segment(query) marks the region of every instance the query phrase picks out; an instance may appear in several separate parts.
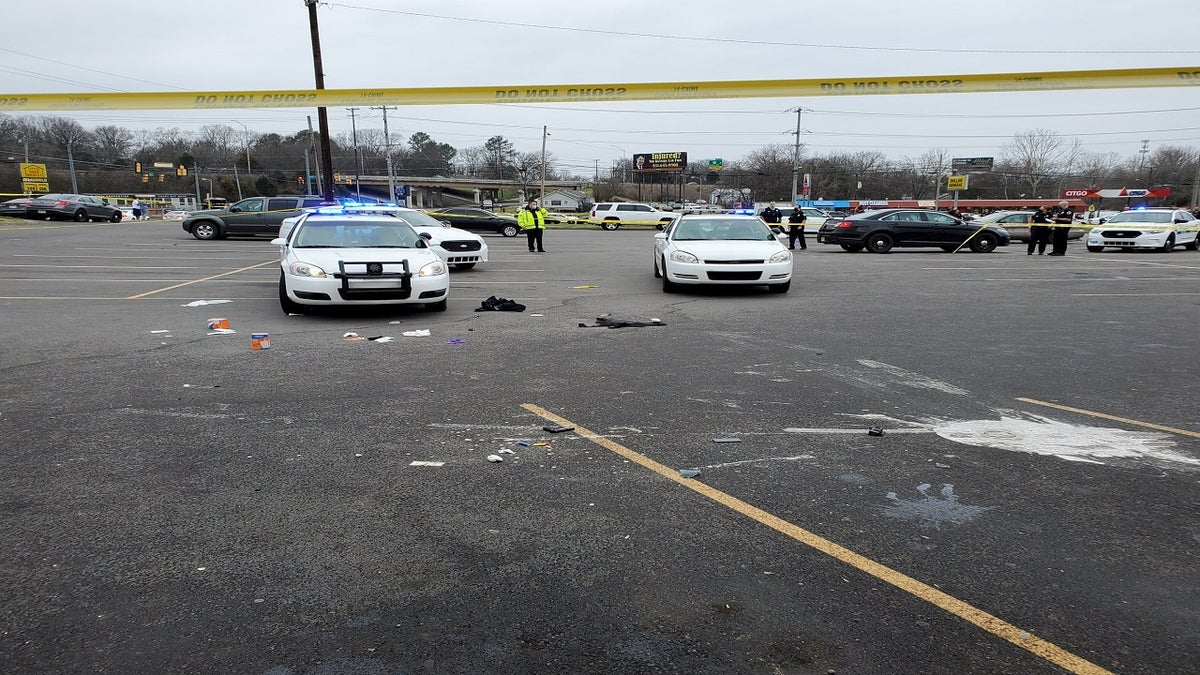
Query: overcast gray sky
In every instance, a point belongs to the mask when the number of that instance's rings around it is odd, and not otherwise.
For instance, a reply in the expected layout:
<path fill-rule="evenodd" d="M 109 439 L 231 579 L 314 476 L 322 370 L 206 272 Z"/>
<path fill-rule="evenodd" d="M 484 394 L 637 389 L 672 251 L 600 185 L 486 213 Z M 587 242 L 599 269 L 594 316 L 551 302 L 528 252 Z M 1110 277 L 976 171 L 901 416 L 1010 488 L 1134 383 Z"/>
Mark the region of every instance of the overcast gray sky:
<path fill-rule="evenodd" d="M 1190 0 L 1133 3 L 1115 0 L 1011 0 L 1007 2 L 852 0 L 823 3 L 777 0 L 601 1 L 330 0 L 318 8 L 327 88 L 503 85 L 930 75 L 1053 70 L 1200 66 L 1200 3 Z M 796 106 L 805 107 L 803 141 L 809 154 L 874 149 L 896 158 L 944 147 L 956 156 L 999 156 L 1000 146 L 1015 133 L 1040 127 L 1080 138 L 1088 150 L 1134 156 L 1146 138 L 1152 148 L 1164 144 L 1200 146 L 1200 86 L 1173 88 L 1053 92 L 530 105 L 407 106 L 388 113 L 392 132 L 423 131 L 460 149 L 503 134 L 525 152 L 540 149 L 542 124 L 550 127 L 549 147 L 564 167 L 583 174 L 633 152 L 688 152 L 691 159 L 736 158 L 764 144 L 792 144 Z M 46 0 L 11 4 L 4 11 L 5 39 L 0 47 L 0 95 L 51 92 L 256 90 L 313 87 L 307 10 L 302 0 Z M 206 123 L 245 124 L 253 131 L 291 133 L 305 127 L 309 109 L 79 113 L 72 116 L 85 125 L 118 124 L 134 128 L 175 127 L 191 131 Z M 349 113 L 330 108 L 331 132 L 350 131 Z M 378 111 L 362 110 L 361 127 L 382 127 Z"/>

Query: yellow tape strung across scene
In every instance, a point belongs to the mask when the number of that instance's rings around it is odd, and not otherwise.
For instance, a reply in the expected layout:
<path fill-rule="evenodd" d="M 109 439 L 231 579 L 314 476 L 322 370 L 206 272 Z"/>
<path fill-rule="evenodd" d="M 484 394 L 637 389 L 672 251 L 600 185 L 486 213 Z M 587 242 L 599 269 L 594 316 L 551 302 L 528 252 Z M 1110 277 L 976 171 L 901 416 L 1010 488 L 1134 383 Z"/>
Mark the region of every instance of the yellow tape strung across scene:
<path fill-rule="evenodd" d="M 976 74 L 690 82 L 618 83 L 405 88 L 256 90 L 234 91 L 48 94 L 0 94 L 0 112 L 88 110 L 139 110 L 283 108 L 351 106 L 356 105 L 420 105 L 621 101 L 812 97 L 856 95 L 1016 92 L 1086 89 L 1177 87 L 1200 86 L 1200 65 L 1186 67 Z"/>
<path fill-rule="evenodd" d="M 695 479 L 685 479 L 675 470 L 607 438 L 603 437 L 537 405 L 525 403 L 522 408 L 555 424 L 574 427 L 575 433 L 623 458 L 640 465 L 681 486 L 694 491 L 761 524 L 929 603 L 1072 673 L 1083 675 L 1111 675 L 1108 670 L 940 590 L 773 515 Z"/>

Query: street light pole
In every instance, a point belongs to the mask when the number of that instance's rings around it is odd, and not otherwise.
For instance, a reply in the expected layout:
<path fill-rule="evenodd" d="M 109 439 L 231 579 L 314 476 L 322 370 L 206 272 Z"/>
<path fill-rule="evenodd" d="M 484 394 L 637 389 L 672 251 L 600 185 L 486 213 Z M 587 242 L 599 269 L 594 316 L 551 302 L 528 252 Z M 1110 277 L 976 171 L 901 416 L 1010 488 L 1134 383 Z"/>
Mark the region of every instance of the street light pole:
<path fill-rule="evenodd" d="M 794 150 L 792 172 L 791 197 L 793 207 L 797 204 L 799 195 L 798 191 L 799 173 L 800 140 L 801 130 L 801 122 L 803 107 L 796 107 L 796 113 L 797 117 L 796 122 Z"/>
<path fill-rule="evenodd" d="M 546 171 L 546 146 L 548 134 L 548 127 L 544 125 L 543 129 L 543 133 L 541 157 L 541 178 L 539 204 L 540 208 L 545 208 L 545 193 Z"/>
<path fill-rule="evenodd" d="M 247 175 L 249 176 L 252 170 L 251 165 L 250 142 L 250 133 L 247 125 L 237 120 L 233 120 L 234 122 L 243 126 L 246 136 L 245 146 L 247 163 Z"/>
<path fill-rule="evenodd" d="M 355 156 L 356 171 L 355 172 L 355 188 L 357 201 L 362 201 L 360 179 L 360 175 L 363 169 L 363 165 L 357 139 L 356 124 L 356 118 L 355 114 L 360 108 L 354 107 L 347 108 L 350 114 L 352 123 L 352 140 Z"/>

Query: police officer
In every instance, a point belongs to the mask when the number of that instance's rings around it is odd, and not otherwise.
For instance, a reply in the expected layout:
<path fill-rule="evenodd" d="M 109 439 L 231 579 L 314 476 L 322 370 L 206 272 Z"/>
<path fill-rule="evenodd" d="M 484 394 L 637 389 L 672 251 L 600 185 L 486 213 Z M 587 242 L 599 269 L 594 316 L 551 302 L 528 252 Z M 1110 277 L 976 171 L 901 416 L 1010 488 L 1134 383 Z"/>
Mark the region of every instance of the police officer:
<path fill-rule="evenodd" d="M 1074 210 L 1066 200 L 1059 202 L 1058 208 L 1053 213 L 1053 222 L 1056 226 L 1052 230 L 1052 250 L 1049 256 L 1065 256 L 1067 246 L 1069 229 L 1074 219 Z"/>
<path fill-rule="evenodd" d="M 758 214 L 761 219 L 769 225 L 774 224 L 779 224 L 782 219 L 782 214 L 775 206 L 773 202 L 772 202 Z"/>
<path fill-rule="evenodd" d="M 1027 250 L 1027 255 L 1032 255 L 1036 247 L 1038 255 L 1043 255 L 1049 241 L 1049 227 L 1047 227 L 1051 222 L 1049 214 L 1049 207 L 1043 205 L 1037 209 L 1031 217 L 1031 223 L 1029 229 L 1029 238 Z"/>
<path fill-rule="evenodd" d="M 788 233 L 789 237 L 789 250 L 795 250 L 797 241 L 799 241 L 801 250 L 806 250 L 805 229 L 806 216 L 803 211 L 799 206 L 795 206 L 793 210 L 788 216 L 789 229 Z"/>
<path fill-rule="evenodd" d="M 536 244 L 536 252 L 545 252 L 542 241 L 545 227 L 545 219 L 548 213 L 544 208 L 540 208 L 535 199 L 530 199 L 525 207 L 518 212 L 517 220 L 520 227 L 526 233 L 529 251 L 534 253 Z"/>

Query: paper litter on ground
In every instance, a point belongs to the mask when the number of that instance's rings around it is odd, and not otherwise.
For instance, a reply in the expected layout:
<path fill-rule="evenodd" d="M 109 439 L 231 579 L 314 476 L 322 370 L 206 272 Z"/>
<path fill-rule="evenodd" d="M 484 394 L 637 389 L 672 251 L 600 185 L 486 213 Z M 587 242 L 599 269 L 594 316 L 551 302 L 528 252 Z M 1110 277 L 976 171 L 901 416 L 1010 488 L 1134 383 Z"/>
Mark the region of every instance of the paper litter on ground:
<path fill-rule="evenodd" d="M 187 307 L 197 307 L 209 305 L 231 303 L 231 300 L 197 300 L 180 306 Z"/>

